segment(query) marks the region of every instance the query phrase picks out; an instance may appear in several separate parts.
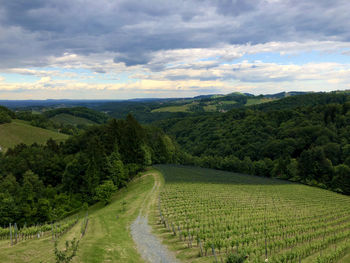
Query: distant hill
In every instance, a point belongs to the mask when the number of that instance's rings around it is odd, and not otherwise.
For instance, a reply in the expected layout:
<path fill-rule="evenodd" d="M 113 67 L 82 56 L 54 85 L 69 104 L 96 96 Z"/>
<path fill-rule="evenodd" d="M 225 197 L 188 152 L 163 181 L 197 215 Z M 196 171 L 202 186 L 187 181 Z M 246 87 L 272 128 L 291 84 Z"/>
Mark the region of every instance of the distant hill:
<path fill-rule="evenodd" d="M 324 105 L 332 103 L 344 103 L 349 97 L 349 93 L 345 92 L 332 92 L 328 93 L 324 92 L 316 92 L 314 93 L 307 93 L 300 95 L 296 95 L 286 96 L 282 99 L 272 101 L 269 103 L 258 105 L 254 105 L 250 108 L 266 111 L 277 110 L 283 110 L 292 109 L 300 107 L 309 106 Z"/>
<path fill-rule="evenodd" d="M 79 117 L 65 113 L 60 113 L 50 118 L 50 120 L 56 123 L 62 124 L 65 125 L 71 125 L 75 126 L 84 125 L 90 125 L 97 124 L 97 123 L 88 119 Z"/>
<path fill-rule="evenodd" d="M 100 124 L 104 123 L 107 121 L 108 117 L 105 113 L 94 110 L 84 107 L 73 107 L 69 108 L 61 108 L 50 110 L 43 112 L 44 116 L 51 119 L 52 120 L 57 120 L 57 121 L 65 124 L 67 123 L 76 125 L 79 124 L 91 124 L 95 123 Z M 70 115 L 71 117 L 68 116 Z"/>
<path fill-rule="evenodd" d="M 226 112 L 232 109 L 237 108 L 248 106 L 256 105 L 273 101 L 281 99 L 286 97 L 307 94 L 307 92 L 283 92 L 275 94 L 271 94 L 263 95 L 256 96 L 248 93 L 243 93 L 235 92 L 228 94 L 224 95 L 220 94 L 208 95 L 202 95 L 191 98 L 186 98 L 169 101 L 154 101 L 152 113 L 167 112 L 185 112 L 189 113 L 210 112 Z"/>
<path fill-rule="evenodd" d="M 217 94 L 201 95 L 190 98 L 140 98 L 125 100 L 60 100 L 26 101 L 4 101 L 0 100 L 0 105 L 6 105 L 13 109 L 28 110 L 37 113 L 41 112 L 51 120 L 60 124 L 76 126 L 80 124 L 95 123 L 102 123 L 106 121 L 106 115 L 119 119 L 124 118 L 130 113 L 141 123 L 150 123 L 164 119 L 188 116 L 197 116 L 210 115 L 216 112 L 224 113 L 232 109 L 263 104 L 281 99 L 281 98 L 290 97 L 302 94 L 306 92 L 296 92 L 295 91 L 255 96 L 249 93 L 245 93 L 235 92 L 227 94 Z M 81 120 L 73 117 L 86 118 L 88 121 Z M 75 117 L 64 115 L 54 117 L 60 114 L 68 114 Z M 96 112 L 87 112 L 87 108 Z"/>
<path fill-rule="evenodd" d="M 303 92 L 292 91 L 288 92 L 282 92 L 274 94 L 270 94 L 262 95 L 266 98 L 279 98 L 277 99 L 284 98 L 290 96 L 302 95 L 310 93 L 311 92 Z"/>
<path fill-rule="evenodd" d="M 32 126 L 28 122 L 20 120 L 12 120 L 11 123 L 0 124 L 0 145 L 3 151 L 18 144 L 23 143 L 29 145 L 36 143 L 41 144 L 45 144 L 47 140 L 51 138 L 57 141 L 63 141 L 67 139 L 68 135 L 63 134 L 53 131 Z"/>

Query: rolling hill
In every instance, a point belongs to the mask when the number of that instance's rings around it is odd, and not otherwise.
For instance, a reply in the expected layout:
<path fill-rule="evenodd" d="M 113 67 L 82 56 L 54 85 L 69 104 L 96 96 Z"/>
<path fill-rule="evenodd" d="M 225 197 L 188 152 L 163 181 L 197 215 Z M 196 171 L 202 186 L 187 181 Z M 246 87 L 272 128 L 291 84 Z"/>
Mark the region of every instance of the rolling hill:
<path fill-rule="evenodd" d="M 12 122 L 3 124 L 0 125 L 0 145 L 3 151 L 18 144 L 23 143 L 29 145 L 35 143 L 42 144 L 46 143 L 47 140 L 51 138 L 58 141 L 63 141 L 70 136 L 53 131 L 32 126 L 28 122 L 20 120 L 12 120 Z"/>
<path fill-rule="evenodd" d="M 80 117 L 65 113 L 60 113 L 50 118 L 50 120 L 56 123 L 62 124 L 65 125 L 75 125 L 73 126 L 80 125 L 90 125 L 97 124 L 97 123 L 88 119 Z"/>

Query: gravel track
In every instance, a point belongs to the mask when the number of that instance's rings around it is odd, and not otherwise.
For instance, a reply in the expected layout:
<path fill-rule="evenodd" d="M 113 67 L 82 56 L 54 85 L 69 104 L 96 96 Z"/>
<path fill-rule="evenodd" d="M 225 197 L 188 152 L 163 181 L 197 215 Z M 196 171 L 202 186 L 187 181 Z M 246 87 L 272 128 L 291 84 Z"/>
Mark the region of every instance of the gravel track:
<path fill-rule="evenodd" d="M 151 201 L 155 198 L 160 186 L 159 176 L 155 175 L 155 184 L 148 196 L 144 201 L 142 207 L 138 216 L 134 222 L 130 226 L 132 237 L 142 258 L 148 262 L 155 263 L 181 263 L 175 257 L 172 252 L 169 251 L 166 246 L 161 243 L 161 240 L 152 233 L 152 229 L 148 222 L 147 213 L 148 213 Z M 143 215 L 144 209 L 146 209 L 145 214 L 147 215 Z M 147 207 L 145 205 L 147 201 Z"/>

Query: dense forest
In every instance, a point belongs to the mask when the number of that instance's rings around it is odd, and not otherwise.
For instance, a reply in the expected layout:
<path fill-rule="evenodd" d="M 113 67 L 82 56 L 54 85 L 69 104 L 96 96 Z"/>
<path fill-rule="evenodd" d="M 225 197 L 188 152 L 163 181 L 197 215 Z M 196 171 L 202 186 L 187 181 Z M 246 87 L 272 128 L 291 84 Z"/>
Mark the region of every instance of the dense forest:
<path fill-rule="evenodd" d="M 0 225 L 4 225 L 14 221 L 19 225 L 30 225 L 59 219 L 97 201 L 101 192 L 122 188 L 141 170 L 154 163 L 175 162 L 176 149 L 170 138 L 157 128 L 143 127 L 129 114 L 125 120 L 117 120 L 113 119 L 102 125 L 89 127 L 86 131 L 70 137 L 66 142 L 58 144 L 50 139 L 45 146 L 34 144 L 30 146 L 21 144 L 0 155 Z"/>
<path fill-rule="evenodd" d="M 346 93 L 337 93 L 318 93 L 289 97 L 269 103 L 238 109 L 234 109 L 224 114 L 217 114 L 209 116 L 180 118 L 160 121 L 158 125 L 167 133 L 174 137 L 184 151 L 188 153 L 183 156 L 183 162 L 200 166 L 270 177 L 276 177 L 318 186 L 347 194 L 350 194 L 350 96 Z"/>

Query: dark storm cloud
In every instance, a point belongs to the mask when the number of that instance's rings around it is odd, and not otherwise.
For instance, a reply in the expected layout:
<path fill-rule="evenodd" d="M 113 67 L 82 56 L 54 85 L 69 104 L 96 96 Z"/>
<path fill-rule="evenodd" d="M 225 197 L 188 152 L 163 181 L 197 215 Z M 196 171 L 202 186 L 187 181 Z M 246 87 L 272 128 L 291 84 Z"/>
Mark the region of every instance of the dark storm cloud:
<path fill-rule="evenodd" d="M 349 1 L 343 0 L 332 1 L 322 0 L 299 1 L 295 0 L 230 0 L 210 1 L 200 0 L 196 1 L 132 0 L 127 1 L 57 0 L 0 0 L 0 58 L 2 67 L 16 67 L 26 65 L 38 65 L 45 64 L 45 59 L 48 55 L 59 56 L 66 52 L 76 53 L 84 55 L 97 53 L 112 52 L 116 54 L 112 59 L 116 62 L 124 62 L 127 66 L 147 64 L 152 57 L 153 51 L 200 47 L 214 47 L 221 44 L 263 43 L 273 41 L 290 41 L 327 40 L 350 41 Z"/>

